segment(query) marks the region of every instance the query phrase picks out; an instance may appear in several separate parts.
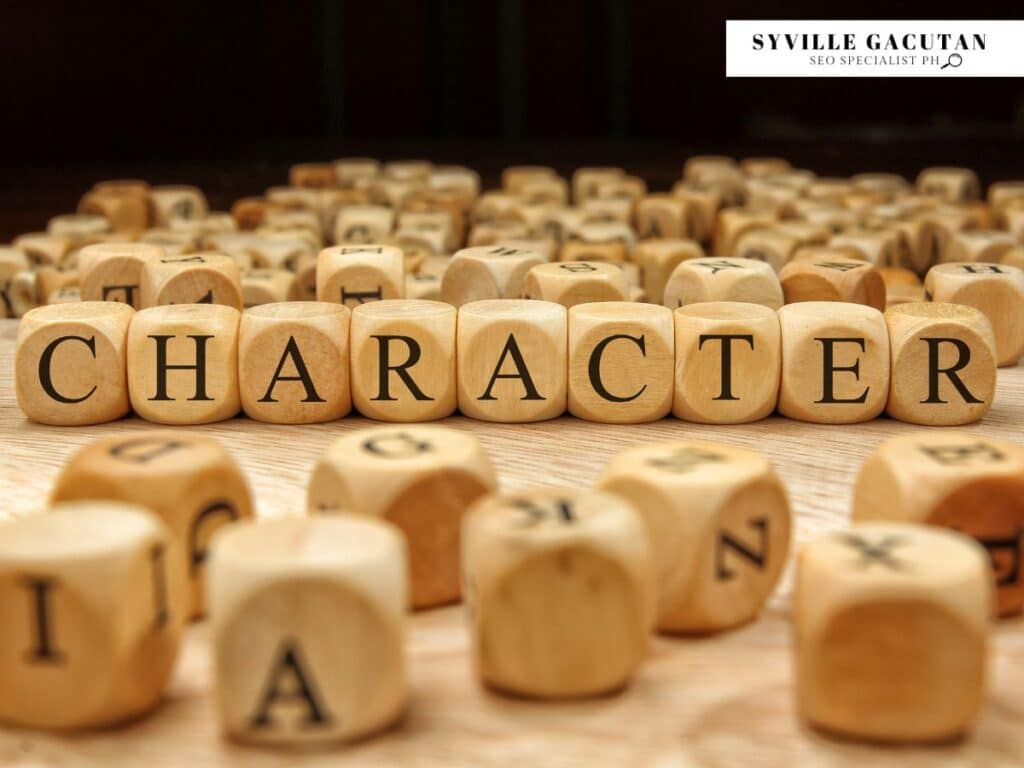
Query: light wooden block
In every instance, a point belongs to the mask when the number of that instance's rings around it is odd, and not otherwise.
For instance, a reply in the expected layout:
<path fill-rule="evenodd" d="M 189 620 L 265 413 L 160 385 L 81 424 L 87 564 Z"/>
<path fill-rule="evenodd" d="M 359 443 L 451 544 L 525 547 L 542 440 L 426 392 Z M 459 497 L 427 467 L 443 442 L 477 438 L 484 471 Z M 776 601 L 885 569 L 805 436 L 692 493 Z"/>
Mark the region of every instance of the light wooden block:
<path fill-rule="evenodd" d="M 655 238 L 676 239 L 689 237 L 688 214 L 686 201 L 669 194 L 654 194 L 640 199 L 636 205 L 635 214 L 636 229 L 640 238 Z"/>
<path fill-rule="evenodd" d="M 291 518 L 234 526 L 214 542 L 208 570 L 214 679 L 216 683 L 216 708 L 221 730 L 233 740 L 264 746 L 310 746 L 356 739 L 387 727 L 403 712 L 407 696 L 404 650 L 408 574 L 404 542 L 394 527 L 370 519 L 317 517 L 313 519 Z"/>
<path fill-rule="evenodd" d="M 47 264 L 54 265 L 60 264 L 75 247 L 74 241 L 69 237 L 62 235 L 54 235 L 44 232 L 23 234 L 12 241 L 12 246 L 24 252 L 32 266 L 38 266 Z"/>
<path fill-rule="evenodd" d="M 721 210 L 716 219 L 712 245 L 712 254 L 716 256 L 734 256 L 736 243 L 741 235 L 751 230 L 761 227 L 770 227 L 777 222 L 776 216 L 771 213 L 744 208 L 728 208 Z"/>
<path fill-rule="evenodd" d="M 159 246 L 164 252 L 166 256 L 171 257 L 194 253 L 198 250 L 198 238 L 194 233 L 164 228 L 152 228 L 142 233 L 139 237 L 139 242 Z"/>
<path fill-rule="evenodd" d="M 459 411 L 465 416 L 486 421 L 509 422 L 529 422 L 555 418 L 565 412 L 567 405 L 567 311 L 563 306 L 549 302 L 507 299 L 472 302 L 459 308 L 457 331 L 457 386 Z"/>
<path fill-rule="evenodd" d="M 521 166 L 509 166 L 502 170 L 501 177 L 502 189 L 513 195 L 521 194 L 523 186 L 532 182 L 546 180 L 557 176 L 557 172 L 549 166 L 523 165 Z"/>
<path fill-rule="evenodd" d="M 168 230 L 188 232 L 201 237 L 206 235 L 238 232 L 238 224 L 230 213 L 212 211 L 198 217 L 190 218 L 171 218 L 168 224 Z"/>
<path fill-rule="evenodd" d="M 890 383 L 890 347 L 887 327 L 883 314 L 874 308 L 852 303 L 818 302 L 804 302 L 785 306 L 779 311 L 782 345 L 782 367 L 778 409 L 782 415 L 804 421 L 829 424 L 855 423 L 876 418 L 885 407 Z"/>
<path fill-rule="evenodd" d="M 827 732 L 879 742 L 927 742 L 952 740 L 970 726 L 984 699 L 990 590 L 983 550 L 961 534 L 906 524 L 870 524 L 821 535 L 803 547 L 798 558 L 793 613 L 798 710 L 804 719 Z"/>
<path fill-rule="evenodd" d="M 921 302 L 927 301 L 925 290 L 923 285 L 902 285 L 887 286 L 886 305 L 886 309 L 908 303 Z"/>
<path fill-rule="evenodd" d="M 93 188 L 84 194 L 78 204 L 77 211 L 82 214 L 99 216 L 109 222 L 110 228 L 116 231 L 136 231 L 145 229 L 149 224 L 149 213 L 146 189 L 131 191 Z"/>
<path fill-rule="evenodd" d="M 382 245 L 358 245 L 354 246 L 337 246 L 320 251 L 315 270 L 317 300 L 341 303 L 353 307 L 375 301 L 402 298 L 404 289 L 404 256 L 397 247 Z"/>
<path fill-rule="evenodd" d="M 333 162 L 336 180 L 340 187 L 349 188 L 355 186 L 360 180 L 371 179 L 379 174 L 381 170 L 379 161 L 371 158 L 341 158 Z"/>
<path fill-rule="evenodd" d="M 458 307 L 470 302 L 484 299 L 517 298 L 523 294 L 525 278 L 530 269 L 547 261 L 544 255 L 537 251 L 501 245 L 468 248 L 458 251 L 449 262 L 443 276 L 441 287 L 441 300 Z"/>
<path fill-rule="evenodd" d="M 436 210 L 434 211 L 404 211 L 398 215 L 396 232 L 396 236 L 415 236 L 422 239 L 430 244 L 435 254 L 450 253 L 457 248 L 460 243 L 454 226 L 453 217 L 449 211 Z"/>
<path fill-rule="evenodd" d="M 111 502 L 61 504 L 49 511 L 0 524 L 0 619 L 5 630 L 0 634 L 0 676 L 3 680 L 3 694 L 0 698 L 0 720 L 12 725 L 63 731 L 106 727 L 137 718 L 156 707 L 172 674 L 184 626 L 184 576 L 181 564 L 167 556 L 169 537 L 166 527 L 141 507 Z"/>
<path fill-rule="evenodd" d="M 775 157 L 748 157 L 740 161 L 739 166 L 741 171 L 747 176 L 753 178 L 759 178 L 775 176 L 789 172 L 792 168 L 791 163 L 783 158 Z"/>
<path fill-rule="evenodd" d="M 210 423 L 234 417 L 240 410 L 238 371 L 238 336 L 240 313 L 233 308 L 220 305 L 201 305 L 196 304 L 148 308 L 135 313 L 129 329 L 127 357 L 128 387 L 132 408 L 140 417 L 156 423 L 182 425 Z"/>
<path fill-rule="evenodd" d="M 620 241 L 593 242 L 571 239 L 563 244 L 559 252 L 559 260 L 565 262 L 582 262 L 618 264 L 624 262 L 627 257 L 626 245 Z"/>
<path fill-rule="evenodd" d="M 55 290 L 47 297 L 45 303 L 50 305 L 55 304 L 76 303 L 82 301 L 79 287 L 76 285 L 72 285 Z"/>
<path fill-rule="evenodd" d="M 955 262 L 1001 262 L 1005 253 L 1019 246 L 1021 241 L 1011 233 L 997 230 L 967 230 L 954 233 L 949 248 L 949 260 Z"/>
<path fill-rule="evenodd" d="M 79 252 L 78 263 L 81 276 L 80 285 L 83 301 L 119 301 L 138 309 L 142 307 L 140 289 L 142 268 L 147 261 L 158 261 L 164 253 L 159 246 L 142 243 L 106 243 L 86 246 Z"/>
<path fill-rule="evenodd" d="M 432 193 L 439 193 L 449 197 L 453 201 L 457 201 L 460 207 L 468 209 L 479 194 L 481 187 L 481 180 L 478 172 L 468 167 L 460 165 L 438 165 L 432 167 L 427 180 L 428 190 Z"/>
<path fill-rule="evenodd" d="M 154 307 L 175 304 L 210 304 L 227 306 L 238 310 L 242 309 L 241 273 L 237 263 L 231 257 L 218 253 L 208 252 L 174 256 L 164 254 L 148 256 L 142 267 L 139 280 L 139 297 L 142 307 Z"/>
<path fill-rule="evenodd" d="M 284 302 L 289 300 L 296 282 L 296 274 L 285 269 L 249 269 L 242 272 L 241 277 L 241 284 L 244 308 L 249 308 L 277 302 Z M 315 259 L 314 261 L 314 293 L 315 291 Z"/>
<path fill-rule="evenodd" d="M 677 265 L 666 284 L 662 304 L 673 309 L 695 303 L 722 301 L 746 302 L 777 309 L 783 305 L 783 293 L 778 276 L 769 264 L 757 260 L 734 258 L 698 258 L 685 260 Z"/>
<path fill-rule="evenodd" d="M 563 206 L 569 204 L 569 184 L 567 180 L 559 176 L 536 178 L 523 182 L 519 187 L 518 195 L 525 201 L 532 203 L 539 203 Z"/>
<path fill-rule="evenodd" d="M 695 240 L 683 239 L 651 239 L 639 242 L 636 246 L 633 257 L 636 264 L 640 266 L 642 273 L 642 285 L 648 301 L 657 304 L 663 304 L 665 286 L 678 264 L 685 260 L 705 257 L 705 252 Z"/>
<path fill-rule="evenodd" d="M 650 547 L 641 517 L 628 502 L 602 492 L 571 489 L 552 489 L 483 499 L 470 510 L 463 529 L 463 569 L 476 672 L 485 684 L 506 693 L 540 699 L 576 698 L 606 694 L 624 687 L 646 655 L 656 605 Z"/>
<path fill-rule="evenodd" d="M 623 272 L 617 265 L 595 262 L 572 261 L 537 265 L 531 268 L 527 274 L 523 288 L 523 298 L 558 303 L 568 308 L 579 304 L 600 301 L 624 301 L 629 299 L 629 287 Z"/>
<path fill-rule="evenodd" d="M 109 232 L 111 228 L 110 223 L 104 216 L 87 214 L 65 214 L 51 218 L 47 224 L 47 233 L 52 236 L 69 238 L 74 244 L 79 244 L 91 237 Z"/>
<path fill-rule="evenodd" d="M 722 195 L 719 190 L 709 187 L 684 181 L 676 184 L 671 191 L 673 195 L 681 200 L 687 205 L 688 223 L 688 230 L 692 238 L 701 243 L 708 243 L 711 239 L 718 213 L 723 203 Z"/>
<path fill-rule="evenodd" d="M 596 485 L 599 489 L 628 500 L 642 516 L 650 538 L 657 583 L 657 627 L 665 632 L 708 633 L 732 628 L 755 619 L 777 585 L 785 566 L 791 538 L 791 514 L 785 489 L 770 463 L 756 452 L 713 443 L 683 440 L 632 447 L 617 454 L 603 471 Z"/>
<path fill-rule="evenodd" d="M 293 274 L 293 281 L 288 296 L 288 301 L 312 301 L 319 300 L 317 294 L 317 279 L 320 272 L 318 267 L 319 261 L 318 257 L 307 252 L 296 253 L 294 258 L 288 260 L 287 264 Z M 358 297 L 351 297 L 350 301 L 353 305 L 358 302 Z"/>
<path fill-rule="evenodd" d="M 805 244 L 800 237 L 779 227 L 760 227 L 749 230 L 738 237 L 734 249 L 736 257 L 764 262 L 770 265 L 775 272 L 779 272 L 791 259 L 798 248 Z"/>
<path fill-rule="evenodd" d="M 900 256 L 901 238 L 896 230 L 887 228 L 865 229 L 857 229 L 847 230 L 833 236 L 829 242 L 830 247 L 848 250 L 854 258 L 862 259 L 878 267 L 900 265 L 903 261 Z"/>
<path fill-rule="evenodd" d="M 238 200 L 233 203 L 230 210 L 231 215 L 235 219 L 238 229 L 245 231 L 254 230 L 262 226 L 268 215 L 272 212 L 283 210 L 283 207 L 262 197 L 246 197 Z"/>
<path fill-rule="evenodd" d="M 36 271 L 25 269 L 14 273 L 5 283 L 3 294 L 4 304 L 11 317 L 23 317 L 31 310 L 39 306 L 37 299 L 37 288 Z"/>
<path fill-rule="evenodd" d="M 413 422 L 436 420 L 452 415 L 456 406 L 456 308 L 442 302 L 411 300 L 387 300 L 358 305 L 352 312 L 350 345 L 352 398 L 358 411 L 364 416 L 384 421 Z"/>
<path fill-rule="evenodd" d="M 778 275 L 782 288 L 786 305 L 801 302 L 843 302 L 861 304 L 881 310 L 885 308 L 886 298 L 886 286 L 877 268 L 868 262 L 843 256 L 830 249 L 808 249 L 799 249 L 793 260 L 784 266 Z"/>
<path fill-rule="evenodd" d="M 269 187 L 265 192 L 264 197 L 270 202 L 285 209 L 300 210 L 316 210 L 320 202 L 322 190 L 313 188 L 299 187 L 288 185 Z"/>
<path fill-rule="evenodd" d="M 173 218 L 189 219 L 202 217 L 209 211 L 208 201 L 202 191 L 196 187 L 187 185 L 158 185 L 149 188 L 148 195 L 151 221 L 155 227 L 166 227 Z"/>
<path fill-rule="evenodd" d="M 980 196 L 980 184 L 977 174 L 968 168 L 942 167 L 931 167 L 921 171 L 917 178 L 916 183 L 917 190 L 921 193 L 936 196 L 949 203 L 967 202 L 977 200 Z"/>
<path fill-rule="evenodd" d="M 739 170 L 739 166 L 733 158 L 722 155 L 696 155 L 687 159 L 683 166 L 682 175 L 685 180 L 698 183 L 706 178 L 723 173 L 733 173 Z"/>
<path fill-rule="evenodd" d="M 573 172 L 571 179 L 571 184 L 573 200 L 577 205 L 590 198 L 595 196 L 597 188 L 600 184 L 610 181 L 616 181 L 625 175 L 624 169 L 616 167 L 580 167 Z"/>
<path fill-rule="evenodd" d="M 63 288 L 78 287 L 80 282 L 80 273 L 77 268 L 66 266 L 40 266 L 36 271 L 36 300 L 39 305 L 49 303 L 49 297 Z"/>
<path fill-rule="evenodd" d="M 633 199 L 624 195 L 615 195 L 607 197 L 597 195 L 584 200 L 579 204 L 584 216 L 584 221 L 590 223 L 618 223 L 627 224 L 632 220 L 634 209 Z"/>
<path fill-rule="evenodd" d="M 910 183 L 902 176 L 898 174 L 882 172 L 868 172 L 853 175 L 850 180 L 854 189 L 881 193 L 887 198 L 891 200 L 907 194 L 912 190 Z"/>
<path fill-rule="evenodd" d="M 926 266 L 952 261 L 952 244 L 959 232 L 981 228 L 982 224 L 973 212 L 965 207 L 946 205 L 926 210 L 918 215 L 924 223 L 927 259 Z"/>
<path fill-rule="evenodd" d="M 404 295 L 408 299 L 442 301 L 442 278 L 429 272 L 415 272 L 417 273 L 406 274 Z"/>
<path fill-rule="evenodd" d="M 364 206 L 347 206 L 338 213 L 333 231 L 334 243 L 366 244 L 379 242 L 387 238 L 394 229 L 395 215 L 393 209 L 383 206 L 368 205 Z"/>
<path fill-rule="evenodd" d="M 887 289 L 897 286 L 923 286 L 921 280 L 917 273 L 907 268 L 901 267 L 880 267 L 878 270 Z"/>
<path fill-rule="evenodd" d="M 313 162 L 311 163 L 301 163 L 290 166 L 288 176 L 290 185 L 297 187 L 324 188 L 335 186 L 338 182 L 335 163 L 323 162 Z"/>
<path fill-rule="evenodd" d="M 694 303 L 674 311 L 675 336 L 673 413 L 681 419 L 701 423 L 727 424 L 752 422 L 767 417 L 774 412 L 778 399 L 782 358 L 780 325 L 777 313 L 770 308 L 739 302 Z"/>

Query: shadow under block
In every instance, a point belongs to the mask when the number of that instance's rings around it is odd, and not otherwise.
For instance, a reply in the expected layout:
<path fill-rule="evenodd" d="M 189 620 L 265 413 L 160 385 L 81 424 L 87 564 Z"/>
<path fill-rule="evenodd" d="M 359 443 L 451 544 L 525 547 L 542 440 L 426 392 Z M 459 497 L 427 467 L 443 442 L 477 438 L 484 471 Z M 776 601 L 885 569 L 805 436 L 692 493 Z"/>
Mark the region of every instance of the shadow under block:
<path fill-rule="evenodd" d="M 441 300 L 458 307 L 470 302 L 485 299 L 518 298 L 522 295 L 525 278 L 531 268 L 548 261 L 542 253 L 536 251 L 499 245 L 461 249 L 452 258 L 443 274 L 441 285 Z"/>
<path fill-rule="evenodd" d="M 130 323 L 135 313 L 130 306 L 112 302 L 82 302 L 39 307 L 28 311 L 19 323 L 15 356 L 15 387 L 19 406 L 28 418 L 39 423 L 70 426 L 102 423 L 122 417 L 129 412 L 129 387 L 125 370 Z"/>
<path fill-rule="evenodd" d="M 890 382 L 890 357 L 889 338 L 884 316 L 876 309 L 859 304 L 843 302 L 803 302 L 784 306 L 779 312 L 782 344 L 782 370 L 778 409 L 786 417 L 816 423 L 837 424 L 863 422 L 877 417 L 885 408 Z"/>
<path fill-rule="evenodd" d="M 628 502 L 603 492 L 574 489 L 548 489 L 513 495 L 494 495 L 481 500 L 468 512 L 463 529 L 463 568 L 474 659 L 479 676 L 485 684 L 511 694 L 546 699 L 597 696 L 625 686 L 645 656 L 654 616 L 655 596 L 650 548 L 642 519 Z"/>
<path fill-rule="evenodd" d="M 217 710 L 222 731 L 235 740 L 258 745 L 293 746 L 323 744 L 358 738 L 386 727 L 400 715 L 406 703 L 405 621 L 408 574 L 404 541 L 396 529 L 380 521 L 350 517 L 287 518 L 240 524 L 225 531 L 213 542 L 207 576 Z"/>
<path fill-rule="evenodd" d="M 924 523 L 952 528 L 974 537 L 988 552 L 996 590 L 998 613 L 1003 616 L 1018 614 L 1024 607 L 1024 448 L 1012 443 L 951 430 L 935 430 L 912 433 L 887 440 L 863 463 L 854 488 L 853 517 L 856 521 L 881 520 Z"/>
<path fill-rule="evenodd" d="M 928 742 L 952 740 L 969 726 L 984 699 L 991 589 L 983 550 L 962 534 L 911 524 L 861 524 L 846 531 L 826 533 L 803 547 L 798 558 L 793 605 L 797 702 L 801 715 L 814 726 L 846 736 L 884 742 Z"/>
<path fill-rule="evenodd" d="M 233 308 L 214 304 L 185 304 L 144 309 L 136 313 L 129 329 L 127 358 L 128 386 L 132 408 L 142 418 L 155 423 L 183 425 L 210 423 L 234 417 L 240 410 L 238 359 L 239 312 Z"/>
<path fill-rule="evenodd" d="M 671 407 L 673 391 L 674 336 L 672 314 L 669 309 L 654 305 L 629 302 L 597 302 L 573 306 L 568 312 L 568 411 L 579 418 L 606 423 L 639 423 L 657 420 L 667 415 Z"/>
<path fill-rule="evenodd" d="M 316 296 L 318 300 L 344 304 L 352 308 L 358 305 L 381 300 L 402 298 L 404 294 L 405 267 L 403 253 L 398 247 L 383 245 L 347 245 L 331 247 L 320 251 L 316 266 Z"/>
<path fill-rule="evenodd" d="M 79 252 L 78 265 L 81 277 L 80 288 L 83 301 L 118 301 L 139 309 L 143 307 L 140 289 L 142 269 L 147 262 L 157 261 L 164 256 L 164 251 L 159 246 L 143 243 L 103 243 L 86 246 Z"/>
<path fill-rule="evenodd" d="M 574 261 L 542 264 L 532 267 L 527 274 L 523 289 L 523 298 L 553 302 L 568 308 L 578 304 L 602 301 L 624 301 L 629 299 L 629 287 L 622 269 L 616 265 L 598 262 Z"/>
<path fill-rule="evenodd" d="M 357 306 L 352 312 L 350 345 L 352 398 L 361 415 L 384 421 L 412 422 L 436 420 L 451 415 L 456 407 L 456 308 L 441 302 L 403 299 L 371 302 Z"/>
<path fill-rule="evenodd" d="M 361 514 L 381 518 L 397 526 L 405 534 L 408 549 L 413 608 L 431 607 L 460 600 L 460 528 L 465 510 L 480 496 L 497 491 L 498 483 L 496 472 L 478 440 L 467 433 L 445 427 L 413 425 L 380 427 L 356 431 L 333 441 L 314 467 L 308 490 L 307 507 L 310 514 Z"/>
<path fill-rule="evenodd" d="M 812 301 L 828 301 L 856 303 L 884 310 L 886 302 L 886 286 L 876 266 L 864 261 L 844 257 L 826 248 L 808 248 L 802 252 L 798 251 L 796 256 L 780 270 L 779 277 L 787 304 Z"/>
<path fill-rule="evenodd" d="M 287 424 L 317 423 L 341 418 L 350 412 L 352 404 L 349 365 L 349 332 L 351 311 L 341 304 L 322 302 L 279 302 L 251 308 L 242 313 L 239 329 L 239 382 L 241 406 L 246 415 L 259 421 Z"/>
<path fill-rule="evenodd" d="M 562 305 L 542 301 L 501 299 L 472 302 L 459 308 L 457 330 L 457 384 L 458 408 L 463 415 L 480 420 L 512 423 L 539 421 L 559 417 L 567 408 L 567 375 L 568 367 L 567 310 Z"/>
<path fill-rule="evenodd" d="M 721 631 L 755 619 L 774 589 L 784 569 L 791 539 L 791 512 L 784 487 L 769 462 L 753 451 L 710 443 L 686 440 L 643 445 L 622 451 L 611 460 L 597 481 L 598 489 L 626 498 L 643 517 L 650 537 L 656 574 L 658 599 L 657 627 L 666 632 L 697 633 Z"/>
<path fill-rule="evenodd" d="M 773 414 L 778 400 L 782 360 L 780 323 L 777 312 L 764 306 L 735 302 L 711 302 L 688 305 L 675 310 L 674 397 L 672 411 L 678 418 L 699 423 L 732 424 L 755 421 Z"/>
<path fill-rule="evenodd" d="M 159 702 L 174 666 L 186 617 L 184 575 L 181 563 L 167 556 L 169 537 L 166 527 L 142 507 L 111 502 L 62 503 L 48 511 L 4 523 L 0 528 L 0 675 L 3 683 L 0 699 L 0 721 L 33 728 L 68 730 L 104 727 L 130 720 L 152 709 Z"/>
<path fill-rule="evenodd" d="M 783 292 L 779 280 L 771 266 L 764 262 L 749 259 L 733 258 L 698 258 L 683 261 L 677 265 L 666 283 L 662 304 L 673 309 L 690 304 L 717 301 L 731 301 L 752 303 L 776 309 L 783 305 Z"/>
<path fill-rule="evenodd" d="M 241 274 L 238 264 L 230 257 L 219 253 L 208 252 L 177 255 L 163 255 L 147 258 L 141 270 L 139 294 L 142 308 L 176 304 L 207 304 L 222 305 L 241 310 L 243 305 L 241 286 Z"/>

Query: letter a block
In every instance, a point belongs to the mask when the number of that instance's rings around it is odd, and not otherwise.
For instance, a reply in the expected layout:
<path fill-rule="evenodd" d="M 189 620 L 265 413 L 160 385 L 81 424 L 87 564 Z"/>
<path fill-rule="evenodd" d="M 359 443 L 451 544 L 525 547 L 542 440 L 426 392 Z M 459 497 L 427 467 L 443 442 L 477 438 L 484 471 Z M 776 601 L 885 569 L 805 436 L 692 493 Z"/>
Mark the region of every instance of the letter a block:
<path fill-rule="evenodd" d="M 380 521 L 351 517 L 286 518 L 234 526 L 214 541 L 208 573 L 214 669 L 220 725 L 226 735 L 240 741 L 259 745 L 290 746 L 324 744 L 357 738 L 382 729 L 397 718 L 406 704 L 404 633 L 408 577 L 404 542 L 396 529 Z"/>
<path fill-rule="evenodd" d="M 974 537 L 989 552 L 997 594 L 998 612 L 1004 616 L 1019 613 L 1024 607 L 1024 447 L 1012 443 L 951 430 L 937 430 L 912 433 L 887 440 L 865 461 L 856 482 L 853 505 L 853 518 L 858 521 L 882 520 L 925 523 L 953 528 Z"/>
<path fill-rule="evenodd" d="M 398 247 L 379 245 L 347 245 L 324 249 L 319 254 L 316 267 L 316 298 L 320 301 L 341 303 L 351 308 L 365 303 L 382 300 L 403 298 L 405 276 L 404 255 Z"/>
<path fill-rule="evenodd" d="M 3 682 L 0 700 L 0 721 L 20 726 L 66 730 L 109 726 L 141 715 L 158 704 L 174 667 L 186 614 L 184 577 L 181 563 L 166 556 L 169 536 L 166 527 L 141 507 L 107 502 L 62 504 L 51 511 L 0 524 L 0 678 Z"/>
<path fill-rule="evenodd" d="M 19 406 L 28 418 L 41 423 L 56 425 L 81 425 L 101 423 L 123 417 L 129 409 L 125 364 L 130 322 L 135 313 L 130 306 L 109 302 L 82 302 L 38 307 L 27 312 L 18 325 L 15 356 L 15 387 Z"/>

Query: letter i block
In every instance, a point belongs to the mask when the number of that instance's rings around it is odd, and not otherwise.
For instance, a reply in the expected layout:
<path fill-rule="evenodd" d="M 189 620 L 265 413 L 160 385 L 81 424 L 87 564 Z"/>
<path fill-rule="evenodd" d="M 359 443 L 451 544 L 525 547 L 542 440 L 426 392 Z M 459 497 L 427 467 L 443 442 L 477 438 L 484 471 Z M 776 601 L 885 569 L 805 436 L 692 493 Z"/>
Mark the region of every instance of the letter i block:
<path fill-rule="evenodd" d="M 639 423 L 660 419 L 670 411 L 673 392 L 673 325 L 671 311 L 664 307 L 630 302 L 597 302 L 573 306 L 568 313 L 569 356 L 568 361 L 568 410 L 579 418 L 608 423 Z"/>
<path fill-rule="evenodd" d="M 349 375 L 349 330 L 351 311 L 343 305 L 324 302 L 280 302 L 247 309 L 242 315 L 239 332 L 239 381 L 241 405 L 247 416 L 260 421 L 293 424 L 325 422 L 343 417 L 351 410 L 351 395 Z"/>
<path fill-rule="evenodd" d="M 364 514 L 382 518 L 398 526 L 406 536 L 410 558 L 412 605 L 418 608 L 448 603 L 460 599 L 460 528 L 465 510 L 480 496 L 497 490 L 497 478 L 489 459 L 478 441 L 467 433 L 436 426 L 377 427 L 353 432 L 334 441 L 318 461 L 310 480 L 307 505 L 310 514 Z"/>
<path fill-rule="evenodd" d="M 86 246 L 79 252 L 78 265 L 81 277 L 80 288 L 82 301 L 119 301 L 138 309 L 142 308 L 140 286 L 142 269 L 145 263 L 159 260 L 163 254 L 163 250 L 154 244 L 134 243 L 103 243 Z"/>
<path fill-rule="evenodd" d="M 859 521 L 881 520 L 925 523 L 953 528 L 973 537 L 987 550 L 991 558 L 999 615 L 1019 614 L 1024 607 L 1024 447 L 1012 443 L 951 430 L 935 430 L 912 433 L 887 440 L 864 462 L 856 482 L 853 505 L 853 519 Z"/>
<path fill-rule="evenodd" d="M 195 253 L 179 255 L 161 255 L 148 258 L 142 268 L 140 280 L 140 300 L 142 308 L 176 304 L 209 304 L 222 305 L 241 310 L 243 306 L 240 269 L 236 261 L 229 256 L 218 253 Z"/>
<path fill-rule="evenodd" d="M 412 422 L 442 419 L 452 414 L 456 406 L 456 308 L 444 303 L 424 300 L 387 300 L 357 306 L 351 316 L 351 363 L 352 395 L 356 408 L 366 417 L 386 421 Z"/>
<path fill-rule="evenodd" d="M 997 375 L 995 338 L 989 321 L 982 312 L 971 307 L 957 304 L 914 302 L 893 306 L 885 312 L 891 347 L 891 381 L 886 411 L 889 416 L 904 421 L 932 426 L 965 424 L 979 420 L 990 410 L 995 392 Z"/>
<path fill-rule="evenodd" d="M 156 706 L 172 673 L 186 616 L 184 575 L 180 562 L 167 557 L 168 529 L 142 507 L 108 502 L 61 504 L 47 512 L 0 524 L 0 677 L 3 681 L 3 694 L 0 698 L 0 720 L 20 726 L 66 730 L 108 726 L 137 717 Z"/>
<path fill-rule="evenodd" d="M 471 418 L 500 422 L 530 422 L 554 418 L 563 414 L 567 405 L 567 310 L 562 306 L 551 302 L 507 299 L 472 302 L 459 309 L 457 332 L 457 384 L 458 406 L 461 413 Z"/>
<path fill-rule="evenodd" d="M 708 302 L 688 305 L 675 310 L 675 386 L 673 412 L 678 418 L 700 423 L 726 424 L 756 421 L 773 414 L 778 400 L 781 370 L 781 335 L 778 314 L 768 307 L 740 302 Z"/>
<path fill-rule="evenodd" d="M 328 248 L 321 251 L 317 259 L 316 276 L 316 300 L 344 304 L 352 308 L 361 304 L 382 300 L 403 298 L 405 274 L 404 257 L 402 251 L 397 247 L 381 245 L 349 245 Z"/>
<path fill-rule="evenodd" d="M 503 298 L 517 298 L 521 296 L 526 275 L 532 267 L 547 262 L 547 258 L 537 251 L 500 245 L 494 245 L 462 249 L 451 259 L 443 275 L 441 289 L 441 299 L 457 307 L 472 301 Z"/>
<path fill-rule="evenodd" d="M 610 494 L 594 491 L 554 489 L 508 496 L 494 495 L 481 500 L 468 512 L 463 529 L 463 572 L 476 667 L 483 682 L 505 692 L 544 699 L 596 696 L 624 687 L 645 656 L 654 616 L 655 597 L 650 547 L 642 521 L 630 504 Z"/>
<path fill-rule="evenodd" d="M 384 522 L 350 516 L 343 518 L 289 518 L 236 525 L 214 540 L 207 579 L 212 624 L 214 673 L 221 729 L 231 738 L 252 744 L 280 746 L 324 744 L 357 738 L 384 728 L 399 716 L 405 705 L 404 615 L 407 609 L 407 572 L 405 546 L 398 531 Z"/>
<path fill-rule="evenodd" d="M 784 487 L 769 462 L 755 452 L 705 442 L 677 441 L 636 447 L 622 452 L 611 461 L 598 480 L 597 488 L 629 500 L 644 519 L 652 544 L 658 588 L 658 628 L 668 632 L 699 633 L 724 630 L 755 619 L 775 587 L 785 566 L 790 540 L 791 514 Z"/>
<path fill-rule="evenodd" d="M 718 301 L 732 301 L 758 304 L 775 310 L 783 305 L 783 291 L 774 269 L 767 263 L 751 259 L 731 258 L 700 258 L 682 261 L 672 273 L 665 287 L 662 304 L 673 309 L 691 304 Z"/>
<path fill-rule="evenodd" d="M 887 327 L 882 313 L 872 307 L 846 302 L 803 302 L 785 306 L 779 311 L 782 345 L 782 370 L 778 409 L 783 416 L 810 422 L 833 424 L 862 422 L 877 417 L 885 407 L 890 383 L 890 347 Z"/>
<path fill-rule="evenodd" d="M 58 477 L 51 493 L 51 503 L 97 500 L 109 500 L 139 505 L 154 513 L 167 525 L 170 533 L 168 559 L 180 564 L 188 579 L 189 593 L 183 609 L 188 617 L 197 617 L 203 614 L 203 567 L 210 538 L 221 526 L 252 515 L 252 504 L 248 485 L 241 471 L 228 452 L 214 439 L 179 431 L 164 430 L 135 432 L 130 435 L 99 440 L 76 451 L 68 460 Z"/>
<path fill-rule="evenodd" d="M 913 524 L 863 524 L 813 540 L 803 548 L 798 559 L 793 604 L 798 709 L 808 722 L 827 731 L 873 741 L 906 742 L 945 741 L 959 735 L 970 725 L 984 698 L 991 588 L 983 551 L 966 536 Z"/>
<path fill-rule="evenodd" d="M 130 306 L 112 302 L 82 302 L 38 307 L 26 313 L 19 324 L 15 355 L 15 387 L 19 406 L 28 418 L 44 424 L 63 425 L 95 424 L 117 419 L 127 414 L 129 388 L 125 367 L 130 323 L 135 312 Z"/>
<path fill-rule="evenodd" d="M 129 393 L 132 407 L 139 416 L 149 421 L 166 424 L 203 424 L 231 418 L 240 410 L 238 374 L 238 337 L 240 312 L 227 306 L 192 304 L 150 308 L 137 312 L 129 329 L 127 358 Z"/>

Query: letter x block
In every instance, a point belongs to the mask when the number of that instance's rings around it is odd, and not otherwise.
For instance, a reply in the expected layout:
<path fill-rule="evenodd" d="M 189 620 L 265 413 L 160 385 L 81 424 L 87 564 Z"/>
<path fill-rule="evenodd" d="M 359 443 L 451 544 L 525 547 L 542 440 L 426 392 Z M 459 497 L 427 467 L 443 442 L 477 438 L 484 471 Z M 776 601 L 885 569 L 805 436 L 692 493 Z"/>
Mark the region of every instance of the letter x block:
<path fill-rule="evenodd" d="M 342 303 L 352 308 L 360 304 L 387 299 L 401 299 L 404 294 L 405 266 L 403 253 L 398 247 L 381 245 L 343 245 L 322 250 L 318 257 L 316 271 L 316 296 L 319 301 Z"/>

